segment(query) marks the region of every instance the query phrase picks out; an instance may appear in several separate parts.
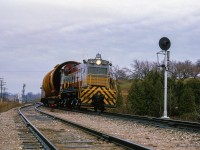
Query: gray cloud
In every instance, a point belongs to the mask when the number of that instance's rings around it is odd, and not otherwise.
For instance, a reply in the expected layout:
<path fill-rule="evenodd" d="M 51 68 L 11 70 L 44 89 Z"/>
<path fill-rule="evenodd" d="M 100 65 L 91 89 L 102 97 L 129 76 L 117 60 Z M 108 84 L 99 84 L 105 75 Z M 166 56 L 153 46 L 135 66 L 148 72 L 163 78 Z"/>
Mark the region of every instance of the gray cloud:
<path fill-rule="evenodd" d="M 144 0 L 138 1 L 128 0 L 124 1 L 118 0 L 104 0 L 100 1 L 86 0 L 61 0 L 57 1 L 53 0 L 5 0 L 0 0 L 0 57 L 0 76 L 5 78 L 9 92 L 17 92 L 21 91 L 22 84 L 26 82 L 28 91 L 39 92 L 43 76 L 54 67 L 57 63 L 61 63 L 68 60 L 82 61 L 84 57 L 94 57 L 97 52 L 102 53 L 102 57 L 106 59 L 111 59 L 113 64 L 128 68 L 134 59 L 156 61 L 156 53 L 160 50 L 158 46 L 158 40 L 163 36 L 167 36 L 172 40 L 171 55 L 172 60 L 183 60 L 188 59 L 194 61 L 198 60 L 200 54 L 199 49 L 199 39 L 200 31 L 199 27 L 200 19 L 200 3 L 196 0 L 170 0 L 166 1 L 156 0 Z"/>

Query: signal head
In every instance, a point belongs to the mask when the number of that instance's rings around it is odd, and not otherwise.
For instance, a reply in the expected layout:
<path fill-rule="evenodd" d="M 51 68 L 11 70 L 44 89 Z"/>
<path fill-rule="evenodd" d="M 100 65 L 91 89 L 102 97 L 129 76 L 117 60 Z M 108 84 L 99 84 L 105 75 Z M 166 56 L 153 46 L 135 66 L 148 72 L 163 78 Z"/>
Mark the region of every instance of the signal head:
<path fill-rule="evenodd" d="M 170 48 L 171 44 L 170 40 L 166 37 L 162 37 L 159 41 L 159 45 L 161 49 L 166 51 Z"/>

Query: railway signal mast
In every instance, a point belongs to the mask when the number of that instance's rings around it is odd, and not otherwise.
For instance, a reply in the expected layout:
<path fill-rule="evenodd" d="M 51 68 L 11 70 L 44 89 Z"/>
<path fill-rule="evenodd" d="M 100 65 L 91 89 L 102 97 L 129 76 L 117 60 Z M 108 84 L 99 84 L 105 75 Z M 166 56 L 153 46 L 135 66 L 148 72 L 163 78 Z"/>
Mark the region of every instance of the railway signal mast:
<path fill-rule="evenodd" d="M 162 50 L 162 51 L 157 54 L 164 54 L 164 64 L 161 66 L 163 67 L 165 72 L 164 77 L 164 110 L 162 118 L 167 118 L 165 119 L 170 118 L 167 115 L 167 81 L 168 65 L 169 57 L 169 53 L 168 49 L 170 48 L 171 44 L 170 40 L 166 37 L 164 37 L 160 39 L 159 44 L 159 45 Z"/>
<path fill-rule="evenodd" d="M 23 84 L 22 95 L 22 102 L 24 102 L 26 98 L 25 95 L 25 90 L 26 84 Z"/>

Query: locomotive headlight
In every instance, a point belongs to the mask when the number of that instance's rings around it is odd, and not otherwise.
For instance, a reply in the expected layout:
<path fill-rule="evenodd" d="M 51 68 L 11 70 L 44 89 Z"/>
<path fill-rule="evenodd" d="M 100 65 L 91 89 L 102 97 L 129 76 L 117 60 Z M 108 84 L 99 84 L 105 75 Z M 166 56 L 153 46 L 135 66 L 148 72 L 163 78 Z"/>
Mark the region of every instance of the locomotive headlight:
<path fill-rule="evenodd" d="M 101 64 L 101 60 L 96 60 L 96 64 L 99 65 Z"/>

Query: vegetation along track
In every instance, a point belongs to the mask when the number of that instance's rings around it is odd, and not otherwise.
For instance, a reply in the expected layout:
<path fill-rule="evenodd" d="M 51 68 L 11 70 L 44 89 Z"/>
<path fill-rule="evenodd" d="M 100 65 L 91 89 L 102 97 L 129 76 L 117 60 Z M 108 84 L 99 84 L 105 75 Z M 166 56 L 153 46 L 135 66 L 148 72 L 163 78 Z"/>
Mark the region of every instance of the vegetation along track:
<path fill-rule="evenodd" d="M 165 150 L 172 149 L 189 149 L 195 149 L 195 150 L 200 148 L 200 132 L 195 132 L 188 130 L 176 128 L 171 127 L 157 124 L 152 124 L 146 121 L 143 123 L 139 123 L 143 121 L 120 117 L 104 115 L 104 112 L 97 116 L 97 113 L 79 113 L 71 111 L 65 111 L 56 109 L 52 112 L 50 112 L 50 108 L 40 107 L 39 109 L 46 112 L 50 113 L 55 116 L 65 119 L 69 120 L 69 121 L 84 125 L 85 126 L 107 134 L 119 137 L 119 138 L 138 143 L 152 149 L 156 149 L 160 150 L 161 149 Z"/>
<path fill-rule="evenodd" d="M 30 106 L 28 107 L 24 107 L 21 111 L 22 115 L 27 118 L 29 119 L 28 126 L 33 123 L 33 125 L 38 128 L 36 130 L 40 131 L 41 135 L 46 135 L 44 136 L 50 140 L 45 139 L 50 143 L 51 147 L 52 148 L 45 147 L 45 149 L 107 149 L 105 150 L 112 149 L 148 149 L 148 148 L 117 138 L 107 135 L 79 125 L 72 123 L 66 121 L 62 119 L 60 123 L 59 118 L 56 117 L 51 115 L 51 117 L 48 116 L 35 111 L 34 106 Z M 84 131 L 90 132 L 90 134 L 89 134 Z M 108 142 L 110 141 L 114 142 L 112 143 Z M 71 126 L 76 126 L 76 128 Z M 77 128 L 81 128 L 81 130 L 79 129 Z M 82 130 L 84 129 L 85 131 Z"/>

